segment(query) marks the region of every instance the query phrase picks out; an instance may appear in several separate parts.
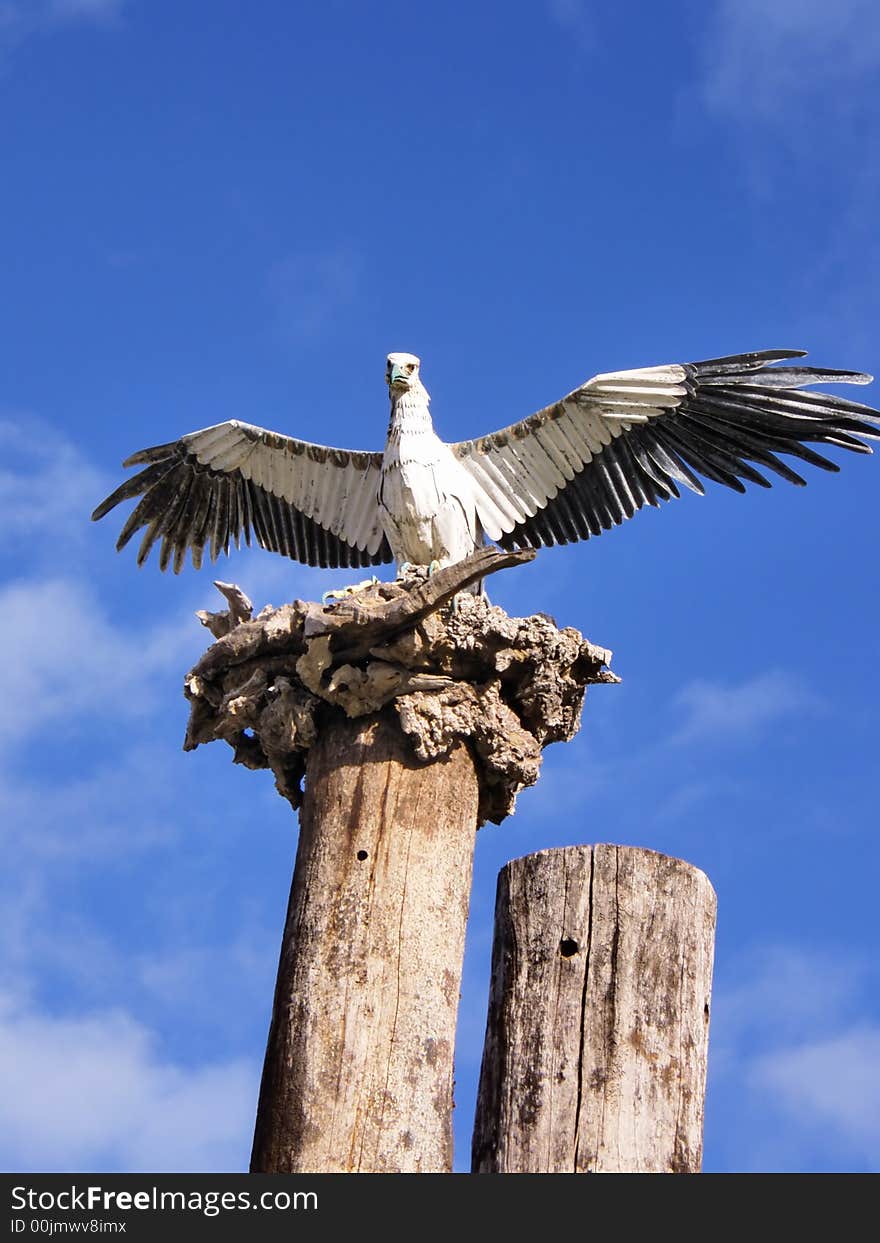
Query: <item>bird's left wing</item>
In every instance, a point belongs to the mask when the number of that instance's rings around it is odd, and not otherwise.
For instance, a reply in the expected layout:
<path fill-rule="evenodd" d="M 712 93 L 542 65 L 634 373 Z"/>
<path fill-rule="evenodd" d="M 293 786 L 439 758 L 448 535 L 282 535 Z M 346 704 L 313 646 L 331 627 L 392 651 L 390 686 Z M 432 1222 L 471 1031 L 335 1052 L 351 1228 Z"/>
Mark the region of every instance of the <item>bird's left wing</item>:
<path fill-rule="evenodd" d="M 702 495 L 701 476 L 744 493 L 744 480 L 769 488 L 760 466 L 799 486 L 806 482 L 777 455 L 785 453 L 832 472 L 839 466 L 807 446 L 815 443 L 871 453 L 861 437 L 880 439 L 880 412 L 837 396 L 803 390 L 817 383 L 869 384 L 871 375 L 786 364 L 804 352 L 776 350 L 596 376 L 553 405 L 494 434 L 453 445 L 452 450 L 475 483 L 477 513 L 486 535 L 506 548 L 538 547 L 589 538 L 629 518 L 640 508 L 679 496 L 680 484 Z"/>
<path fill-rule="evenodd" d="M 393 559 L 382 529 L 377 499 L 382 453 L 357 452 L 312 444 L 234 420 L 184 435 L 179 440 L 136 452 L 122 464 L 146 468 L 122 484 L 91 515 L 96 521 L 124 500 L 140 496 L 117 541 L 117 549 L 124 547 L 137 529 L 146 528 L 137 559 L 141 565 L 155 542 L 160 540 L 159 566 L 163 571 L 172 560 L 175 574 L 182 568 L 188 547 L 195 567 L 199 568 L 206 545 L 213 560 L 243 538 L 249 545 L 252 530 L 260 546 L 312 566 L 351 567 L 378 564 Z"/>

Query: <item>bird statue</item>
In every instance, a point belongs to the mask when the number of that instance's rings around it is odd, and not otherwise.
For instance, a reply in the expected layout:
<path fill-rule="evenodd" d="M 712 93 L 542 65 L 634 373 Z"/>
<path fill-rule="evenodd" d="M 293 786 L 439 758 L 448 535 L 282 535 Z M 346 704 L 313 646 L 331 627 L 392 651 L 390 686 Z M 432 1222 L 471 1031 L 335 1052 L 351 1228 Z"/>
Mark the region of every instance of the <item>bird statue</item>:
<path fill-rule="evenodd" d="M 140 566 L 159 540 L 159 567 L 181 571 L 189 548 L 195 569 L 208 548 L 212 561 L 242 539 L 311 566 L 360 567 L 389 562 L 445 566 L 463 559 L 488 540 L 508 550 L 563 544 L 600 535 L 645 507 L 679 496 L 681 485 L 702 495 L 704 478 L 745 493 L 745 482 L 771 486 L 759 466 L 798 486 L 806 482 L 779 454 L 834 472 L 840 467 L 809 446 L 817 443 L 870 454 L 862 437 L 880 439 L 880 412 L 863 404 L 805 388 L 818 384 L 868 384 L 871 375 L 789 364 L 805 351 L 770 350 L 598 375 L 546 408 L 493 434 L 453 444 L 443 443 L 434 432 L 418 357 L 407 353 L 390 353 L 385 373 L 392 407 L 384 451 L 368 452 L 329 448 L 232 419 L 133 454 L 122 465 L 145 467 L 98 505 L 91 518 L 100 519 L 122 501 L 140 496 L 115 545 L 121 551 L 136 531 L 146 527 L 136 559 Z"/>

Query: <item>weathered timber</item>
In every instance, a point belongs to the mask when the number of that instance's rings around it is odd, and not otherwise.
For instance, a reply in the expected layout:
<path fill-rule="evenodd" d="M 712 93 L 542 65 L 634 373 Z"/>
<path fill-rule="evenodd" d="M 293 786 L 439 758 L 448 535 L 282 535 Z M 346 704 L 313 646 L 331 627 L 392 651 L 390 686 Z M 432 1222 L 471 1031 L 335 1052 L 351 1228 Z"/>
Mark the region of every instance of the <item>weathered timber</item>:
<path fill-rule="evenodd" d="M 452 1165 L 453 1056 L 478 800 L 477 776 L 467 748 L 460 742 L 436 764 L 418 763 L 393 715 L 346 720 L 340 713 L 309 752 L 297 861 L 283 941 L 251 1163 L 253 1172 L 448 1172 Z"/>
<path fill-rule="evenodd" d="M 238 585 L 215 580 L 214 585 L 227 601 L 228 608 L 220 612 L 212 612 L 205 610 L 198 610 L 196 615 L 200 622 L 217 638 L 224 637 L 241 624 L 252 619 L 253 611 L 253 603 Z"/>
<path fill-rule="evenodd" d="M 473 1140 L 473 1172 L 698 1172 L 701 1166 L 703 1113 L 716 904 L 714 890 L 703 872 L 680 860 L 634 847 L 596 845 L 542 851 L 510 862 L 499 874 L 489 1010 Z"/>
<path fill-rule="evenodd" d="M 191 706 L 185 749 L 219 738 L 231 744 L 236 762 L 273 771 L 279 792 L 300 812 L 301 833 L 281 954 L 256 1127 L 251 1169 L 262 1172 L 381 1171 L 445 1171 L 451 1168 L 452 1060 L 475 832 L 480 823 L 510 815 L 519 790 L 537 780 L 543 746 L 575 735 L 587 684 L 618 680 L 606 667 L 611 655 L 543 615 L 513 619 L 480 596 L 456 594 L 475 581 L 532 555 L 484 550 L 431 576 L 418 572 L 398 583 L 364 582 L 332 604 L 296 602 L 252 616 L 252 602 L 232 584 L 217 584 L 230 608 L 198 616 L 217 639 L 187 677 L 185 687 Z"/>

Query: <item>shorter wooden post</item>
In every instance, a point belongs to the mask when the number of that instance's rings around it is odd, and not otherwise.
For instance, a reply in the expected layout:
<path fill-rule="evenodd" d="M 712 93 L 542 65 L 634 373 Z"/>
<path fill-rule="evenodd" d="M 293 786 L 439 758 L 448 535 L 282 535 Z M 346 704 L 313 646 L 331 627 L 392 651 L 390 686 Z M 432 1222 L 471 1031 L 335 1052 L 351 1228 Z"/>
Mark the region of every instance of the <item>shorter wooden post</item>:
<path fill-rule="evenodd" d="M 490 1000 L 473 1141 L 473 1172 L 698 1172 L 700 1168 L 716 899 L 706 875 L 687 863 L 644 849 L 607 844 L 542 851 L 510 862 L 499 874 Z"/>

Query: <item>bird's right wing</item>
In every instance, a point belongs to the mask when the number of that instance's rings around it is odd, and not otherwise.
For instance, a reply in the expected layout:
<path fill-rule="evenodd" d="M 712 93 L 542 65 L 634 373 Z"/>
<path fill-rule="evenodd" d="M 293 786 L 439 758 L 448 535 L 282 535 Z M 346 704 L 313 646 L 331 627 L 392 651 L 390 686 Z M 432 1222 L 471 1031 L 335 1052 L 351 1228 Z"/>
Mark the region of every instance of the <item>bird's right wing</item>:
<path fill-rule="evenodd" d="M 181 570 L 189 547 L 194 567 L 199 568 L 206 545 L 214 561 L 221 550 L 228 553 L 230 541 L 250 543 L 251 530 L 260 546 L 312 566 L 359 567 L 390 561 L 393 557 L 382 530 L 377 499 L 383 454 L 336 449 L 305 442 L 234 420 L 187 434 L 174 442 L 145 449 L 129 457 L 122 465 L 146 467 L 115 490 L 91 515 L 96 521 L 124 500 L 141 497 L 123 527 L 116 546 L 120 551 L 139 528 L 146 528 L 136 560 L 142 565 L 155 541 L 161 541 L 159 563 L 163 571 L 172 560 L 175 574 Z"/>

